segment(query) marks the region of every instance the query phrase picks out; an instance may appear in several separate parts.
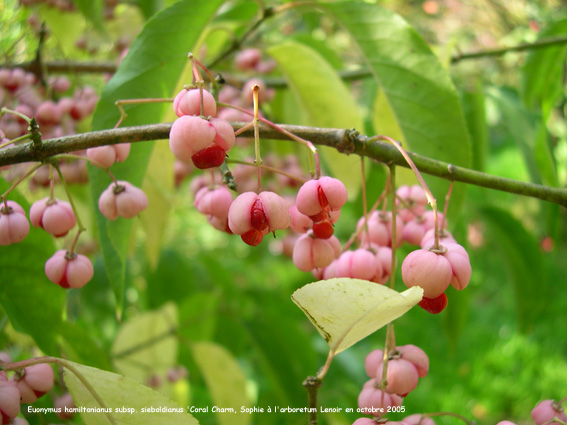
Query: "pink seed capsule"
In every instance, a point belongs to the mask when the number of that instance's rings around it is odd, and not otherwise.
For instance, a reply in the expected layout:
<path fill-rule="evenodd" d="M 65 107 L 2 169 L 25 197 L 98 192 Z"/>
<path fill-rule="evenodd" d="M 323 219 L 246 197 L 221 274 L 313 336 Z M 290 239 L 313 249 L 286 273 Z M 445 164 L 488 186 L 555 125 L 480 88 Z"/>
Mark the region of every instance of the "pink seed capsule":
<path fill-rule="evenodd" d="M 468 254 L 462 246 L 455 243 L 447 243 L 443 245 L 447 251 L 443 255 L 449 262 L 452 268 L 453 274 L 451 285 L 458 290 L 462 290 L 467 287 L 470 281 L 472 270 Z"/>
<path fill-rule="evenodd" d="M 379 409 L 383 409 L 382 412 L 387 411 L 388 407 L 401 406 L 403 401 L 402 398 L 395 394 L 391 394 L 378 389 L 379 383 L 376 379 L 371 379 L 364 384 L 363 388 L 358 397 L 358 406 L 362 413 L 369 414 L 374 414 L 381 413 Z"/>
<path fill-rule="evenodd" d="M 216 135 L 216 131 L 212 124 L 208 121 L 196 116 L 187 115 L 179 118 L 174 122 L 170 130 L 169 141 L 170 148 L 174 156 L 181 161 L 187 161 L 198 152 L 212 145 Z"/>
<path fill-rule="evenodd" d="M 413 414 L 402 419 L 402 423 L 405 425 L 435 425 L 435 423 L 432 418 L 427 417 L 425 418 L 420 414 Z"/>
<path fill-rule="evenodd" d="M 22 379 L 16 380 L 14 381 L 16 386 L 20 392 L 22 403 L 33 403 L 40 397 L 52 388 L 54 376 L 51 367 L 47 364 L 37 364 L 24 369 L 24 375 Z"/>
<path fill-rule="evenodd" d="M 254 78 L 247 81 L 244 85 L 242 89 L 242 98 L 245 103 L 249 105 L 253 105 L 253 87 L 257 84 L 259 88 L 258 95 L 258 102 L 262 103 L 270 100 L 268 94 L 267 87 L 262 80 L 257 78 Z"/>
<path fill-rule="evenodd" d="M 434 243 L 434 229 L 432 228 L 426 232 L 420 244 L 421 248 L 427 249 L 433 247 Z M 449 231 L 446 230 L 442 230 L 439 235 L 439 242 L 442 244 L 453 243 L 457 243 Z"/>
<path fill-rule="evenodd" d="M 211 118 L 209 122 L 212 124 L 216 132 L 214 143 L 221 148 L 226 152 L 230 151 L 235 143 L 235 134 L 231 124 L 227 121 L 222 119 L 216 118 Z"/>
<path fill-rule="evenodd" d="M 246 192 L 238 196 L 233 202 L 230 207 L 228 217 L 228 222 L 230 230 L 235 234 L 241 235 L 244 242 L 252 246 L 256 246 L 261 242 L 264 235 L 275 230 L 285 229 L 289 226 L 290 218 L 288 209 L 285 200 L 275 193 L 266 191 L 259 194 L 252 192 Z"/>
<path fill-rule="evenodd" d="M 36 112 L 35 116 L 39 124 L 45 126 L 53 126 L 61 123 L 62 113 L 58 106 L 54 102 L 50 101 L 46 101 L 40 105 Z"/>
<path fill-rule="evenodd" d="M 95 163 L 94 165 L 101 166 L 105 168 L 108 168 L 116 162 L 122 162 L 126 160 L 130 152 L 130 143 L 123 143 L 125 144 L 109 145 L 87 149 L 87 157 Z"/>
<path fill-rule="evenodd" d="M 400 206 L 398 213 L 402 218 L 406 222 L 424 214 L 428 202 L 424 190 L 418 185 L 414 185 L 412 186 L 402 186 L 397 189 L 396 195 L 404 201 L 405 205 L 398 199 L 396 201 L 396 205 Z"/>
<path fill-rule="evenodd" d="M 6 201 L 6 203 L 0 201 L 0 245 L 5 246 L 21 242 L 28 235 L 30 226 L 24 211 L 20 205 L 13 201 Z"/>
<path fill-rule="evenodd" d="M 0 381 L 0 417 L 2 421 L 1 424 L 9 424 L 11 419 L 15 418 L 20 411 L 20 398 L 21 396 L 19 390 L 13 382 L 4 381 Z"/>
<path fill-rule="evenodd" d="M 226 220 L 228 217 L 228 211 L 233 200 L 229 189 L 225 186 L 217 186 L 216 188 L 212 189 L 205 187 L 199 190 L 195 196 L 194 205 L 199 212 L 208 216 L 215 217 Z"/>
<path fill-rule="evenodd" d="M 567 422 L 567 417 L 563 409 L 556 401 L 552 400 L 544 400 L 539 403 L 532 409 L 531 414 L 532 418 L 536 425 L 542 425 L 549 422 L 554 418 L 557 418 L 563 422 Z M 555 421 L 554 421 L 550 423 L 560 423 Z"/>
<path fill-rule="evenodd" d="M 365 361 L 365 368 L 367 375 L 371 378 L 376 378 L 376 373 L 378 365 L 382 363 L 383 361 L 384 354 L 383 350 L 376 349 L 372 351 L 366 356 Z"/>
<path fill-rule="evenodd" d="M 66 289 L 71 288 L 77 289 L 82 287 L 91 280 L 94 273 L 92 264 L 86 256 L 78 254 L 69 255 L 66 250 L 59 250 L 45 263 L 45 272 L 49 280 L 57 284 Z"/>
<path fill-rule="evenodd" d="M 329 239 L 317 239 L 311 232 L 299 237 L 294 246 L 293 253 L 293 261 L 296 267 L 302 271 L 308 272 L 314 269 L 327 267 L 338 255 L 336 248 L 337 246 L 340 253 L 340 243 L 336 237 Z"/>
<path fill-rule="evenodd" d="M 185 115 L 192 116 L 197 116 L 201 115 L 201 94 L 199 89 L 193 89 L 189 90 L 183 89 L 176 96 L 173 103 L 173 107 L 174 111 L 179 118 Z M 216 102 L 211 93 L 206 90 L 202 90 L 204 108 L 203 109 L 203 116 L 216 116 Z"/>
<path fill-rule="evenodd" d="M 500 421 L 500 422 L 496 424 L 499 425 L 516 425 L 516 424 L 510 421 Z"/>
<path fill-rule="evenodd" d="M 423 377 L 427 376 L 429 368 L 429 360 L 427 354 L 420 348 L 411 344 L 402 346 L 398 346 L 397 349 L 401 355 L 401 359 L 406 360 L 410 362 L 414 365 L 417 370 L 419 377 Z"/>
<path fill-rule="evenodd" d="M 295 204 L 289 208 L 290 218 L 291 218 L 290 225 L 291 230 L 297 233 L 305 233 L 311 228 L 312 224 L 311 219 L 307 216 L 299 212 Z"/>
<path fill-rule="evenodd" d="M 358 249 L 354 251 L 346 251 L 337 259 L 336 270 L 337 277 L 347 277 L 365 280 L 370 280 L 375 276 L 376 272 L 377 263 L 373 254 L 364 249 Z"/>
<path fill-rule="evenodd" d="M 111 183 L 107 189 L 102 193 L 99 199 L 99 209 L 104 216 L 110 220 L 116 220 L 119 216 L 125 218 L 133 218 L 148 207 L 148 198 L 142 190 L 125 181 L 118 181 L 117 184 Z"/>
<path fill-rule="evenodd" d="M 34 227 L 41 227 L 47 232 L 56 237 L 64 237 L 76 224 L 76 218 L 72 207 L 68 202 L 54 199 L 44 198 L 32 204 L 30 211 L 30 221 Z"/>
<path fill-rule="evenodd" d="M 77 408 L 70 393 L 66 392 L 63 396 L 59 397 L 54 400 L 54 406 L 56 409 L 60 409 L 60 412 L 55 414 L 61 419 L 64 420 L 69 420 L 73 418 L 75 414 L 71 409 Z"/>
<path fill-rule="evenodd" d="M 377 425 L 377 423 L 374 419 L 363 417 L 355 420 L 352 425 Z"/>
<path fill-rule="evenodd" d="M 448 287 L 453 277 L 453 271 L 449 260 L 442 255 L 423 249 L 419 249 L 410 253 L 404 260 L 402 264 L 402 277 L 404 284 L 408 287 L 419 286 L 424 289 L 424 297 L 429 298 L 435 298 L 441 295 Z"/>
<path fill-rule="evenodd" d="M 243 71 L 252 71 L 261 60 L 261 50 L 254 48 L 249 48 L 241 51 L 235 57 L 235 65 L 238 70 Z"/>
<path fill-rule="evenodd" d="M 348 197 L 346 188 L 343 183 L 336 179 L 329 177 L 322 177 L 317 180 L 310 180 L 303 184 L 297 193 L 296 203 L 298 211 L 310 217 L 315 223 L 323 220 L 328 216 L 331 211 L 340 210 L 346 202 Z"/>
<path fill-rule="evenodd" d="M 367 231 L 362 230 L 359 234 L 359 239 L 362 244 L 369 242 L 382 246 L 391 247 L 392 241 L 392 216 L 390 212 L 385 213 L 377 211 L 375 211 L 367 218 Z M 404 226 L 402 218 L 398 216 L 396 218 L 396 241 L 398 248 L 403 242 L 403 228 Z M 361 229 L 364 225 L 364 217 L 361 217 L 357 224 L 357 229 Z"/>
<path fill-rule="evenodd" d="M 43 364 L 38 364 L 25 368 L 25 374 L 23 378 L 28 385 L 36 392 L 44 393 L 50 390 L 53 386 L 54 376 L 52 368 L 48 364 L 42 363 Z"/>
<path fill-rule="evenodd" d="M 417 386 L 419 376 L 416 367 L 409 361 L 401 359 L 393 359 L 388 361 L 387 374 L 387 386 L 385 391 L 391 394 L 395 394 L 404 397 Z M 383 373 L 383 364 L 381 363 L 377 366 L 376 379 L 381 382 Z"/>

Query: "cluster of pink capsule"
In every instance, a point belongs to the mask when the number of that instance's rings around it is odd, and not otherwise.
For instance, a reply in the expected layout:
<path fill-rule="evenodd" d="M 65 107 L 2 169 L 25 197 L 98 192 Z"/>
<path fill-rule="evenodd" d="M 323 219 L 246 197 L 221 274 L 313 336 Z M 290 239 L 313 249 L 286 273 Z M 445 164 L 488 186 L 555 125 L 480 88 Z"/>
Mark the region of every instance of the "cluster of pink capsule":
<path fill-rule="evenodd" d="M 8 379 L 6 372 L 0 370 L 0 405 L 1 425 L 8 425 L 19 414 L 21 402 L 28 404 L 36 402 L 38 398 L 42 396 L 53 387 L 54 377 L 52 368 L 47 364 L 42 363 L 30 366 L 16 372 Z M 0 353 L 0 361 L 7 363 L 11 362 L 11 358 L 5 353 Z"/>
<path fill-rule="evenodd" d="M 342 249 L 340 242 L 334 235 L 334 225 L 340 217 L 340 211 L 347 200 L 347 189 L 338 179 L 324 177 L 308 180 L 300 187 L 294 199 L 280 197 L 275 190 L 260 191 L 253 167 L 238 164 L 233 171 L 240 189 L 247 188 L 233 200 L 231 193 L 225 186 L 215 183 L 215 178 L 198 177 L 191 185 L 197 210 L 206 216 L 210 224 L 218 230 L 239 235 L 246 244 L 253 246 L 260 244 L 266 234 L 289 227 L 297 236 L 292 241 L 293 247 L 290 253 L 297 268 L 306 272 L 312 272 L 316 278 L 350 277 L 386 284 L 392 272 L 392 246 L 398 247 L 405 241 L 422 247 L 408 256 L 402 266 L 402 275 L 406 286 L 422 286 L 426 295 L 419 306 L 432 313 L 440 313 L 448 303 L 444 292 L 450 284 L 460 291 L 469 284 L 471 269 L 468 253 L 444 229 L 435 236 L 435 211 L 425 211 L 428 200 L 421 186 L 401 186 L 396 192 L 398 209 L 395 233 L 392 228 L 393 219 L 391 211 L 375 211 L 359 220 L 357 227 L 358 250 Z M 213 168 L 223 164 L 227 152 L 237 143 L 231 127 L 220 115 L 238 121 L 250 120 L 245 110 L 250 111 L 252 89 L 237 96 L 238 90 L 225 85 L 218 96 L 234 99 L 239 107 L 220 109 L 219 118 L 214 118 L 217 111 L 214 97 L 201 87 L 185 89 L 176 96 L 173 107 L 179 117 L 173 124 L 169 140 L 171 149 L 178 162 L 191 164 L 200 169 Z M 262 64 L 260 53 L 253 49 L 244 51 L 236 58 L 236 67 L 243 70 L 254 70 Z M 303 178 L 298 163 L 288 164 L 286 173 Z M 447 226 L 443 214 L 439 214 L 442 227 Z M 257 92 L 259 96 L 263 91 L 258 83 Z M 245 173 L 241 168 L 248 168 L 251 172 Z M 284 184 L 295 189 L 296 185 Z"/>
<path fill-rule="evenodd" d="M 70 250 L 59 250 L 45 263 L 45 273 L 50 280 L 64 288 L 81 288 L 93 278 L 93 267 L 91 262 L 86 256 L 72 252 L 74 245 Z M 147 207 L 148 199 L 142 190 L 125 181 L 115 181 L 101 195 L 99 199 L 99 208 L 102 214 L 109 220 L 115 220 L 119 217 L 132 218 Z M 50 197 L 35 202 L 30 209 L 30 219 L 33 226 L 41 228 L 57 238 L 65 236 L 78 223 L 71 203 Z M 0 207 L 0 245 L 9 245 L 23 241 L 29 232 L 30 226 L 23 208 L 15 202 L 4 199 Z"/>
<path fill-rule="evenodd" d="M 15 114 L 4 113 L 0 119 L 0 144 L 4 145 L 11 140 L 16 140 L 28 133 L 28 121 L 21 116 L 34 117 L 41 128 L 41 132 L 44 139 L 75 134 L 80 122 L 91 116 L 98 100 L 98 95 L 94 89 L 88 86 L 76 89 L 73 94 L 67 95 L 71 88 L 70 80 L 63 76 L 49 78 L 47 88 L 42 86 L 35 75 L 20 68 L 10 69 L 0 69 L 0 106 L 13 110 Z M 67 183 L 85 183 L 87 179 L 87 172 L 85 162 L 65 159 L 60 162 L 60 169 Z M 35 173 L 31 180 L 32 187 L 41 186 L 45 187 L 49 185 L 49 173 L 48 166 L 43 166 Z M 28 166 L 27 164 L 20 164 L 15 166 L 6 166 L 0 168 L 4 170 L 11 169 L 3 175 L 9 181 L 14 181 L 23 176 Z M 76 152 L 75 155 L 83 155 L 85 152 Z"/>
<path fill-rule="evenodd" d="M 0 371 L 0 425 L 28 425 L 28 423 L 23 417 L 16 417 L 20 411 L 21 404 L 30 404 L 35 402 L 47 392 L 52 389 L 54 381 L 54 376 L 52 368 L 47 364 L 37 364 L 15 371 L 9 379 L 5 371 Z M 54 396 L 53 404 L 56 411 L 56 415 L 63 420 L 68 420 L 73 418 L 74 412 L 68 410 L 76 407 L 73 399 L 69 392 L 66 392 L 59 396 Z M 13 359 L 5 352 L 0 352 L 0 362 L 5 363 L 11 363 Z"/>
<path fill-rule="evenodd" d="M 429 370 L 429 359 L 425 352 L 415 345 L 405 345 L 389 351 L 387 359 L 386 386 L 381 389 L 381 384 L 383 380 L 384 360 L 384 352 L 380 350 L 374 350 L 368 354 L 365 360 L 366 373 L 371 379 L 365 383 L 358 399 L 359 412 L 380 416 L 384 413 L 400 411 L 394 408 L 402 406 L 404 397 L 416 388 L 419 378 L 425 377 Z"/>

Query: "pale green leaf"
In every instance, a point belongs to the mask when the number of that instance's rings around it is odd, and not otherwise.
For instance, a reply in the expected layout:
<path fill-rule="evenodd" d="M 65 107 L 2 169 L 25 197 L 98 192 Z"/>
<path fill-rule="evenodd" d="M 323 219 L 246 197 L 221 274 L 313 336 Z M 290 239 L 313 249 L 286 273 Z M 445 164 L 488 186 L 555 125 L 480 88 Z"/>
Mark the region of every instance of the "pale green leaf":
<path fill-rule="evenodd" d="M 410 150 L 419 154 L 457 165 L 469 167 L 471 163 L 471 146 L 463 114 L 456 90 L 447 72 L 420 35 L 400 16 L 375 4 L 359 2 L 336 2 L 316 5 L 330 15 L 350 34 L 363 62 L 370 70 L 374 79 L 382 87 Z M 464 197 L 464 185 L 455 185 L 452 193 L 449 215 L 455 218 Z M 435 196 L 439 199 L 445 196 L 449 183 L 440 179 L 426 178 Z"/>
<path fill-rule="evenodd" d="M 140 382 L 145 382 L 152 374 L 162 375 L 171 367 L 177 364 L 178 350 L 178 340 L 176 336 L 178 326 L 178 316 L 176 304 L 170 303 L 165 305 L 159 310 L 146 312 L 129 320 L 122 325 L 115 338 L 111 351 L 115 366 L 121 373 Z"/>
<path fill-rule="evenodd" d="M 141 218 L 141 222 L 146 234 L 145 245 L 147 258 L 152 270 L 157 266 L 161 253 L 163 238 L 172 204 L 174 169 L 173 171 L 174 159 L 167 143 L 158 143 L 154 147 L 142 188 L 144 192 L 148 197 L 148 206 Z"/>
<path fill-rule="evenodd" d="M 347 87 L 330 64 L 319 53 L 308 46 L 297 42 L 287 41 L 268 49 L 267 53 L 277 61 L 278 67 L 284 75 L 291 89 L 298 99 L 306 115 L 303 121 L 304 125 L 310 125 L 324 127 L 363 129 L 363 121 L 357 103 Z M 337 152 L 334 148 L 318 147 L 333 176 L 341 180 L 347 188 L 350 198 L 355 198 L 358 193 L 361 183 L 360 163 L 358 157 L 349 157 Z"/>
<path fill-rule="evenodd" d="M 111 414 L 117 425 L 153 425 L 157 424 L 178 425 L 198 425 L 198 421 L 191 415 L 185 412 L 184 408 L 163 395 L 126 377 L 112 373 L 70 362 L 67 362 L 97 393 L 107 409 L 111 409 Z M 77 406 L 94 409 L 102 408 L 89 390 L 73 371 L 65 368 L 64 376 L 66 384 Z M 93 411 L 80 413 L 82 418 L 86 425 L 111 425 L 105 413 Z M 157 408 L 175 409 L 180 412 L 149 412 L 142 409 Z M 124 408 L 135 409 L 129 412 L 120 412 L 116 410 Z"/>
<path fill-rule="evenodd" d="M 73 0 L 74 3 L 85 18 L 93 24 L 98 31 L 104 31 L 103 12 L 103 4 L 102 0 Z"/>
<path fill-rule="evenodd" d="M 232 408 L 237 414 L 230 412 L 216 412 L 217 419 L 220 425 L 247 425 L 251 423 L 252 415 L 239 413 L 242 406 L 250 407 L 251 403 L 246 394 L 246 378 L 239 365 L 232 355 L 223 347 L 217 344 L 210 342 L 197 342 L 192 345 L 192 352 L 195 360 L 203 375 L 210 393 L 211 398 L 215 406 L 222 408 L 228 409 Z"/>
<path fill-rule="evenodd" d="M 397 141 L 401 143 L 403 148 L 407 150 L 408 146 L 407 142 L 394 113 L 383 90 L 378 87 L 376 96 L 374 101 L 372 115 L 372 125 L 377 134 L 387 135 Z M 414 173 L 409 169 L 400 167 L 396 172 L 396 186 L 407 185 L 414 185 L 419 183 Z"/>
<path fill-rule="evenodd" d="M 70 56 L 77 51 L 75 44 L 76 40 L 85 32 L 85 20 L 81 15 L 75 12 L 64 12 L 56 8 L 46 5 L 38 9 L 41 20 L 49 27 L 50 37 L 56 40 L 58 45 L 66 56 Z"/>
<path fill-rule="evenodd" d="M 311 283 L 297 290 L 292 295 L 292 299 L 303 311 L 329 345 L 332 352 L 336 354 L 344 350 L 404 314 L 421 300 L 423 296 L 423 290 L 419 287 L 413 287 L 401 293 L 379 284 L 359 279 L 343 278 L 334 278 Z"/>

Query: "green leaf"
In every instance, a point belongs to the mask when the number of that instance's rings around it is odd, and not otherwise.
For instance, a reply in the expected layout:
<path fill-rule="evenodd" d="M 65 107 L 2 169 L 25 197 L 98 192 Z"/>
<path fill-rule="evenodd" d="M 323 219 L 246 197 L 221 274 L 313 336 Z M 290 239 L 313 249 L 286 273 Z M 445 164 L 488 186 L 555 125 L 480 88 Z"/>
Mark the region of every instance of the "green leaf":
<path fill-rule="evenodd" d="M 539 184 L 543 183 L 549 185 L 558 186 L 556 169 L 549 145 L 545 123 L 533 113 L 527 110 L 521 102 L 517 93 L 511 89 L 500 89 L 492 87 L 488 92 L 492 100 L 496 102 L 503 117 L 503 123 L 521 151 L 532 181 Z"/>
<path fill-rule="evenodd" d="M 148 197 L 148 206 L 141 218 L 141 222 L 146 234 L 146 238 L 145 243 L 146 253 L 150 266 L 153 268 L 157 267 L 161 252 L 163 238 L 171 209 L 172 201 L 174 194 L 173 182 L 174 172 L 173 168 L 174 158 L 167 143 L 158 143 L 153 150 L 142 188 Z"/>
<path fill-rule="evenodd" d="M 41 20 L 45 22 L 50 32 L 50 37 L 57 41 L 57 45 L 61 48 L 65 56 L 71 57 L 73 53 L 77 51 L 75 44 L 76 40 L 84 33 L 86 24 L 82 16 L 78 13 L 64 12 L 56 8 L 45 5 L 39 8 L 39 13 Z"/>
<path fill-rule="evenodd" d="M 281 44 L 270 47 L 267 51 L 277 62 L 291 89 L 299 100 L 306 114 L 303 124 L 324 127 L 363 129 L 363 122 L 356 102 L 349 90 L 329 63 L 317 52 L 306 45 L 291 41 L 287 41 Z M 331 148 L 320 146 L 319 149 L 325 162 L 329 167 L 333 176 L 341 180 L 347 188 L 350 198 L 355 198 L 358 193 L 361 184 L 360 163 L 358 157 L 347 157 Z"/>
<path fill-rule="evenodd" d="M 384 92 L 397 120 L 399 126 L 411 151 L 457 165 L 468 167 L 471 163 L 471 150 L 469 137 L 460 103 L 455 89 L 447 72 L 419 34 L 401 17 L 377 5 L 359 2 L 337 2 L 316 5 L 327 12 L 348 31 L 360 53 L 362 59 Z M 450 216 L 455 217 L 463 201 L 464 186 L 456 185 L 453 191 L 450 208 Z M 448 182 L 430 178 L 425 178 L 437 198 L 444 197 L 448 187 Z"/>
<path fill-rule="evenodd" d="M 146 20 L 150 18 L 161 8 L 161 4 L 164 1 L 156 0 L 134 0 L 134 3 L 139 7 L 143 14 Z"/>
<path fill-rule="evenodd" d="M 90 333 L 84 331 L 85 329 L 69 321 L 63 323 L 61 334 L 62 340 L 62 350 L 65 354 L 65 358 L 105 370 L 111 370 L 112 368 L 109 357 L 106 351 L 94 341 Z"/>
<path fill-rule="evenodd" d="M 486 122 L 485 97 L 483 89 L 479 84 L 476 90 L 462 93 L 461 99 L 469 132 L 471 136 L 473 155 L 473 169 L 480 171 L 484 171 L 485 164 L 488 152 L 489 140 L 488 128 Z"/>
<path fill-rule="evenodd" d="M 394 112 L 383 90 L 378 86 L 372 109 L 372 125 L 377 134 L 387 135 L 392 138 L 401 143 L 403 148 L 407 150 L 409 148 L 403 132 L 400 127 Z M 419 184 L 415 174 L 410 169 L 399 167 L 396 172 L 396 186 Z"/>
<path fill-rule="evenodd" d="M 61 329 L 66 293 L 64 289 L 48 280 L 45 274 L 44 264 L 56 251 L 52 237 L 41 229 L 32 228 L 30 224 L 31 229 L 27 237 L 20 243 L 8 246 L 0 246 L 0 265 L 2 284 L 2 288 L 0 292 L 0 304 L 6 313 L 14 329 L 31 336 L 43 352 L 48 355 L 57 355 L 59 351 L 57 345 L 58 336 Z M 29 211 L 30 205 L 15 189 L 8 195 L 8 199 L 17 202 L 24 210 Z M 0 176 L 0 193 L 3 193 L 11 186 Z"/>
<path fill-rule="evenodd" d="M 171 303 L 163 306 L 160 310 L 147 312 L 131 319 L 122 325 L 114 340 L 111 352 L 116 368 L 126 376 L 135 379 L 140 382 L 145 382 L 153 374 L 165 374 L 167 369 L 177 364 L 178 348 L 177 330 L 179 326 L 176 304 Z"/>
<path fill-rule="evenodd" d="M 311 283 L 295 291 L 292 295 L 292 299 L 306 315 L 329 345 L 331 352 L 337 354 L 399 317 L 420 301 L 424 295 L 421 287 L 413 287 L 401 293 L 379 284 L 359 279 L 341 278 L 335 278 Z"/>
<path fill-rule="evenodd" d="M 547 119 L 551 110 L 555 103 L 562 94 L 564 85 L 563 78 L 565 58 L 567 54 L 567 45 L 561 43 L 560 45 L 539 49 L 532 50 L 527 57 L 525 65 L 522 71 L 522 98 L 526 106 L 530 109 L 534 107 L 541 108 L 545 119 Z M 552 37 L 563 36 L 567 34 L 567 19 L 563 19 L 558 21 L 552 22 L 538 34 L 538 40 L 546 39 Z"/>
<path fill-rule="evenodd" d="M 204 0 L 192 1 L 186 0 L 175 3 L 150 19 L 134 42 L 119 69 L 104 89 L 93 119 L 93 130 L 111 128 L 117 123 L 120 114 L 113 102 L 122 99 L 147 98 L 168 98 L 174 95 L 173 91 L 187 61 L 187 54 L 197 42 L 198 38 L 223 0 Z M 96 214 L 100 241 L 109 278 L 115 294 L 118 317 L 122 313 L 125 285 L 125 271 L 127 248 L 132 222 L 121 218 L 115 221 L 107 221 L 97 209 Z M 138 143 L 132 146 L 130 156 L 126 162 L 114 165 L 112 170 L 117 179 L 126 179 L 135 186 L 140 187 L 146 171 L 152 151 L 153 143 Z M 159 122 L 167 105 L 163 104 L 143 104 L 127 108 L 126 125 L 138 125 Z M 109 177 L 102 170 L 89 166 L 92 199 L 97 199 L 110 183 Z"/>
<path fill-rule="evenodd" d="M 535 237 L 511 214 L 507 211 L 492 207 L 485 207 L 480 210 L 484 222 L 487 227 L 485 234 L 491 240 L 486 244 L 501 261 L 502 266 L 506 269 L 510 277 L 509 282 L 514 289 L 519 325 L 524 332 L 537 321 L 538 316 L 545 313 L 547 302 L 546 298 L 547 288 L 545 288 L 547 280 L 541 251 Z"/>
<path fill-rule="evenodd" d="M 198 425 L 198 421 L 191 415 L 185 412 L 184 408 L 163 395 L 127 377 L 71 362 L 65 361 L 70 367 L 66 367 L 64 373 L 64 379 L 76 405 L 94 410 L 90 412 L 82 412 L 81 416 L 86 425 L 111 425 L 105 413 L 95 410 L 102 408 L 81 380 L 76 376 L 75 371 L 81 376 L 98 395 L 105 405 L 105 409 L 112 409 L 110 414 L 118 425 L 153 425 L 157 424 L 180 425 Z M 175 409 L 178 411 L 164 412 L 155 412 L 147 411 L 148 408 L 160 409 Z M 119 412 L 123 408 L 135 410 L 127 412 Z"/>
<path fill-rule="evenodd" d="M 246 378 L 239 365 L 232 355 L 223 347 L 217 344 L 210 342 L 200 342 L 192 344 L 192 351 L 194 358 L 200 369 L 204 377 L 214 405 L 223 408 L 233 408 L 236 415 L 232 412 L 216 412 L 217 418 L 220 425 L 247 425 L 251 423 L 252 415 L 248 414 L 240 413 L 241 406 L 250 407 L 251 403 L 246 394 Z"/>
<path fill-rule="evenodd" d="M 103 14 L 103 0 L 73 0 L 74 3 L 85 18 L 86 20 L 91 21 L 96 29 L 100 31 L 104 31 Z"/>

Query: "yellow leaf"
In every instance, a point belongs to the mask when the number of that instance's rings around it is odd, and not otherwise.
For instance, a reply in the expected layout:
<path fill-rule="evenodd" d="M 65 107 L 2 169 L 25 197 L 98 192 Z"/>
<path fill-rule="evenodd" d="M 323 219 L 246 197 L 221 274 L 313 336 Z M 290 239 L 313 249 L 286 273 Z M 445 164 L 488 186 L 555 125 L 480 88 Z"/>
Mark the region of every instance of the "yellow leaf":
<path fill-rule="evenodd" d="M 295 291 L 292 295 L 292 299 L 303 311 L 328 343 L 332 353 L 337 354 L 404 314 L 421 300 L 423 296 L 423 289 L 419 287 L 413 287 L 401 293 L 379 284 L 363 280 L 347 278 L 334 278 L 309 284 Z"/>

